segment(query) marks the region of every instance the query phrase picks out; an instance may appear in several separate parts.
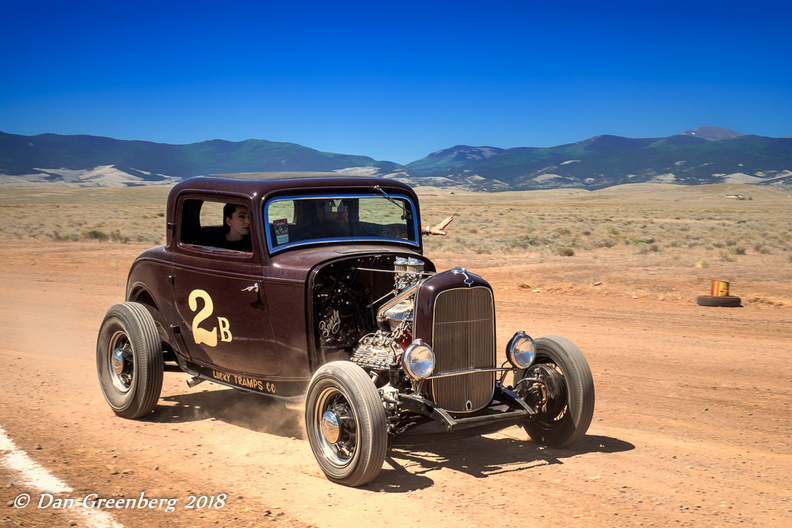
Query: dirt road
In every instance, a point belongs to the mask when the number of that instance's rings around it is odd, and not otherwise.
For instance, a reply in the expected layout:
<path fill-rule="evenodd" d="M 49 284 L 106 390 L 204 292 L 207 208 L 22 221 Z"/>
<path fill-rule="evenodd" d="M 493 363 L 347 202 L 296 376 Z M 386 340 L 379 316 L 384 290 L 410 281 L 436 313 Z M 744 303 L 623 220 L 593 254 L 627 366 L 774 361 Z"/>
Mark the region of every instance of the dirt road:
<path fill-rule="evenodd" d="M 189 390 L 184 373 L 167 371 L 159 408 L 144 422 L 118 419 L 105 403 L 98 386 L 94 356 L 97 330 L 107 307 L 122 300 L 128 266 L 142 247 L 112 244 L 4 242 L 0 245 L 0 368 L 0 426 L 16 447 L 72 490 L 47 494 L 24 480 L 8 463 L 9 445 L 0 454 L 0 526 L 316 526 L 332 528 L 355 526 L 419 527 L 558 526 L 792 526 L 792 308 L 752 304 L 740 309 L 701 308 L 689 299 L 533 292 L 515 287 L 514 278 L 520 270 L 504 266 L 475 270 L 490 278 L 497 294 L 499 347 L 519 327 L 534 335 L 557 334 L 571 338 L 585 353 L 595 377 L 597 400 L 594 420 L 586 438 L 571 450 L 540 449 L 519 429 L 427 448 L 391 450 L 380 477 L 366 487 L 354 490 L 329 483 L 320 472 L 303 437 L 301 415 L 264 399 L 204 383 Z M 108 508 L 97 499 L 136 498 L 136 507 Z M 16 508 L 13 501 L 24 492 L 32 498 L 27 508 Z"/>

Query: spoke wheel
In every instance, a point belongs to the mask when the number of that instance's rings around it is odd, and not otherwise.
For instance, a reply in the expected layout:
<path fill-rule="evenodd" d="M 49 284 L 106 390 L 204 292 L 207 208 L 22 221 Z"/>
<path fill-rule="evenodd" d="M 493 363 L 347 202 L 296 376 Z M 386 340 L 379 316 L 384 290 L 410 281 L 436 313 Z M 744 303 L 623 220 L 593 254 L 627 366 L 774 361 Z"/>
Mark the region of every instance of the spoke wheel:
<path fill-rule="evenodd" d="M 325 475 L 332 481 L 351 486 L 362 486 L 377 477 L 383 464 L 387 448 L 386 416 L 378 391 L 369 377 L 358 365 L 338 360 L 324 365 L 315 373 L 309 386 L 306 401 L 306 426 L 309 442 L 315 457 Z"/>
<path fill-rule="evenodd" d="M 328 387 L 319 396 L 316 403 L 315 418 L 320 423 L 316 423 L 316 430 L 317 440 L 322 451 L 322 456 L 335 466 L 341 468 L 348 466 L 353 461 L 356 450 L 359 430 L 354 411 L 343 393 L 333 387 Z"/>

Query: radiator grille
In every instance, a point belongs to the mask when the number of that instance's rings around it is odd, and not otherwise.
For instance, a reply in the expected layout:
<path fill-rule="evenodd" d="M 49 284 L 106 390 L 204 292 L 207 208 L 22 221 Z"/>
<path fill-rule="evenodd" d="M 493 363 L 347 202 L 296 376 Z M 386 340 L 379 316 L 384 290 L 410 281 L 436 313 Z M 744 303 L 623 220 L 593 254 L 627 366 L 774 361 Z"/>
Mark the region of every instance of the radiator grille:
<path fill-rule="evenodd" d="M 436 355 L 435 375 L 474 369 L 495 367 L 496 358 L 495 349 L 494 304 L 491 291 L 484 287 L 469 287 L 444 291 L 438 295 L 435 302 L 432 346 Z M 479 372 L 432 380 L 433 401 L 442 408 L 454 412 L 470 412 L 485 407 L 491 400 L 495 384 L 495 372 Z"/>

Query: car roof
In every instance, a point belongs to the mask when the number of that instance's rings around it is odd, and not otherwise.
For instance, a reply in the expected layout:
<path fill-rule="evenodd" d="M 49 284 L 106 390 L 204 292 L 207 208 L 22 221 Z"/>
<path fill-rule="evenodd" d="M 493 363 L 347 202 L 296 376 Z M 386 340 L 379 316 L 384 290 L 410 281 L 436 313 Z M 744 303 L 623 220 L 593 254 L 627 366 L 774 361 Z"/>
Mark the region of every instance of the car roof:
<path fill-rule="evenodd" d="M 223 174 L 189 178 L 175 185 L 170 193 L 172 197 L 188 192 L 209 192 L 221 194 L 225 193 L 244 196 L 252 199 L 287 192 L 324 192 L 333 191 L 348 192 L 373 191 L 374 185 L 415 196 L 414 191 L 407 184 L 391 179 L 359 176 L 341 175 L 337 173 L 305 172 L 257 172 L 253 173 Z"/>

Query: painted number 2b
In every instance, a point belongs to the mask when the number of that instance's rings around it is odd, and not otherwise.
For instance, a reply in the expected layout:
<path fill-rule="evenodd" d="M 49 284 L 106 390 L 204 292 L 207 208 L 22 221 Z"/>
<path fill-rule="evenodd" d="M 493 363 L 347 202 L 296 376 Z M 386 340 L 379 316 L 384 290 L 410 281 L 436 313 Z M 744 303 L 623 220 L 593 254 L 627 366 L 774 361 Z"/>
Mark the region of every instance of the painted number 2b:
<path fill-rule="evenodd" d="M 188 300 L 190 309 L 194 312 L 198 309 L 198 299 L 204 300 L 204 307 L 195 317 L 192 324 L 192 330 L 194 339 L 196 344 L 204 343 L 209 346 L 213 347 L 217 346 L 218 336 L 218 328 L 213 326 L 212 330 L 207 330 L 198 326 L 204 321 L 211 317 L 214 309 L 213 302 L 209 294 L 205 290 L 196 289 L 191 292 Z M 220 339 L 224 342 L 231 342 L 233 337 L 230 330 L 230 324 L 227 318 L 221 317 L 217 317 Z"/>

